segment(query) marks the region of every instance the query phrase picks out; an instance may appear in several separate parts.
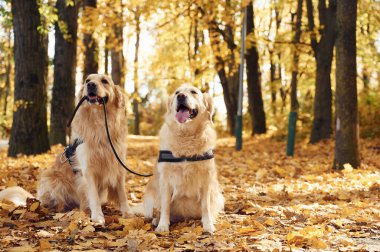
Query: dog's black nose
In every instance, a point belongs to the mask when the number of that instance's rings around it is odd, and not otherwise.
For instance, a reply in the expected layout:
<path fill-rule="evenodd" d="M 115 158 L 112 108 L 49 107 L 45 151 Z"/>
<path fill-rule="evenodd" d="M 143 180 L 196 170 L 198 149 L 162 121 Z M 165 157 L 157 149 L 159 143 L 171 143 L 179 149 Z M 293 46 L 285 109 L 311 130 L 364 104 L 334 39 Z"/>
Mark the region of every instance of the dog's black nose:
<path fill-rule="evenodd" d="M 177 96 L 177 101 L 180 102 L 184 102 L 186 99 L 186 95 L 182 93 L 179 93 Z"/>
<path fill-rule="evenodd" d="M 88 82 L 87 85 L 87 90 L 90 92 L 96 93 L 97 89 L 97 87 L 95 83 L 93 82 Z"/>

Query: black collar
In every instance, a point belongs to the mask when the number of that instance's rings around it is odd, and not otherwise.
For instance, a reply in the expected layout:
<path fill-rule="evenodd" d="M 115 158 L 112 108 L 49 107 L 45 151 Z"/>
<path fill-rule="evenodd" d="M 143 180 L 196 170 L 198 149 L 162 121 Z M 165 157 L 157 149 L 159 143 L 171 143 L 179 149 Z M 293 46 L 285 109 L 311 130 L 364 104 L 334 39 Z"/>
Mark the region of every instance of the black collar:
<path fill-rule="evenodd" d="M 189 157 L 177 157 L 173 156 L 172 152 L 167 150 L 160 150 L 159 155 L 158 162 L 169 162 L 173 163 L 182 162 L 190 162 L 207 160 L 215 158 L 214 157 L 214 155 L 213 150 L 210 150 L 203 154 Z"/>

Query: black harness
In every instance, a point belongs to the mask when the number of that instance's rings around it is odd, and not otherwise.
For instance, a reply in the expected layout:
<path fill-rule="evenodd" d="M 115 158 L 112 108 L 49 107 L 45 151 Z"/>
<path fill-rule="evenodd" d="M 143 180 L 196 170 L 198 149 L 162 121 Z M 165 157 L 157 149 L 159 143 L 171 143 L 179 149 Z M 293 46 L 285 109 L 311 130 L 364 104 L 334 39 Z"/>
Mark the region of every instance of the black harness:
<path fill-rule="evenodd" d="M 167 150 L 161 150 L 159 153 L 158 163 L 159 162 L 167 162 L 171 163 L 188 162 L 202 161 L 212 159 L 214 158 L 214 155 L 213 150 L 210 150 L 201 155 L 199 155 L 188 157 L 177 157 L 173 156 L 172 152 Z"/>
<path fill-rule="evenodd" d="M 74 161 L 72 158 L 75 154 L 76 150 L 79 145 L 83 143 L 83 141 L 84 140 L 76 138 L 73 143 L 65 147 L 64 152 L 62 153 L 61 160 L 63 163 L 67 161 L 68 161 L 75 175 L 80 171 L 74 166 Z M 64 155 L 66 158 L 66 160 L 62 160 L 62 156 Z"/>

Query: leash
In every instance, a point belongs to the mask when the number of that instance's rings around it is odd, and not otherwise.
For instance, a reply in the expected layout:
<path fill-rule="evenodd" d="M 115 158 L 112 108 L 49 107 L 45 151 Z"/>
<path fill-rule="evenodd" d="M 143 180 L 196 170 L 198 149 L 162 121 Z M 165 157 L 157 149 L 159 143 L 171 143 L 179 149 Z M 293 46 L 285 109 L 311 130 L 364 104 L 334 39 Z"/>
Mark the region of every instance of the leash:
<path fill-rule="evenodd" d="M 107 119 L 107 112 L 106 107 L 107 97 L 101 97 L 99 102 L 103 105 L 103 109 L 105 120 L 105 125 L 107 136 L 109 142 L 115 157 L 123 168 L 127 171 L 135 175 L 143 177 L 149 177 L 153 175 L 154 174 L 141 174 L 134 171 L 128 168 L 122 161 L 117 153 L 110 136 Z M 84 101 L 90 99 L 86 96 L 84 96 L 79 102 L 74 111 L 66 127 L 70 127 L 71 123 L 75 116 L 77 111 Z"/>
<path fill-rule="evenodd" d="M 120 164 L 123 168 L 129 172 L 138 176 L 145 177 L 149 177 L 153 175 L 154 174 L 141 174 L 134 171 L 128 168 L 122 161 L 116 151 L 112 142 L 109 131 L 108 126 L 107 117 L 106 102 L 104 97 L 101 97 L 102 101 L 103 108 L 105 119 L 105 126 L 108 139 L 114 154 Z"/>
<path fill-rule="evenodd" d="M 78 103 L 74 110 L 72 115 L 69 121 L 66 126 L 67 126 L 68 129 L 70 127 L 73 120 L 77 112 L 77 111 L 82 104 L 85 100 L 89 100 L 88 96 L 84 96 Z"/>

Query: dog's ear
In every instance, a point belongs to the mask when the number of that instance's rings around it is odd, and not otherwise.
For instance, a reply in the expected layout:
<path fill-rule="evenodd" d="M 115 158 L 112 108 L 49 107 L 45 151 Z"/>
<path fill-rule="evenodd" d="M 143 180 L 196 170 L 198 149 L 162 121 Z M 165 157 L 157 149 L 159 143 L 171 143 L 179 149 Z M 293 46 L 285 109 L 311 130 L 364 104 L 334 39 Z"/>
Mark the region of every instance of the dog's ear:
<path fill-rule="evenodd" d="M 124 92 L 119 86 L 115 85 L 114 85 L 115 101 L 115 105 L 116 103 L 117 107 L 122 108 L 126 106 L 126 97 Z"/>
<path fill-rule="evenodd" d="M 212 117 L 213 117 L 215 110 L 214 112 L 213 97 L 211 96 L 207 93 L 203 93 L 204 104 L 206 108 L 206 110 L 209 114 L 209 120 L 213 123 Z"/>

